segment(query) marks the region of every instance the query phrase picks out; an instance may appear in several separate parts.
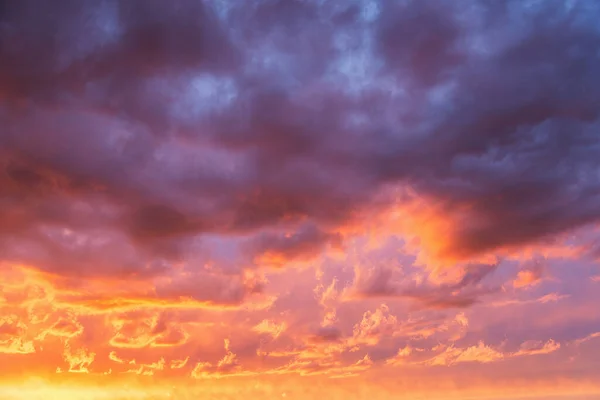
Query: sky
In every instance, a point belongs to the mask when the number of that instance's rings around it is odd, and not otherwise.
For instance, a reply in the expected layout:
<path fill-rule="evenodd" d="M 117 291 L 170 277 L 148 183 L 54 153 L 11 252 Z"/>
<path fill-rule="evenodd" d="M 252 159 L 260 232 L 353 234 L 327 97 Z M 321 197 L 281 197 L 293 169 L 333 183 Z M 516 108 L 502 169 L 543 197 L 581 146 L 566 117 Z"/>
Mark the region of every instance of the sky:
<path fill-rule="evenodd" d="M 600 65 L 600 2 L 593 0 L 119 0 L 6 0 L 0 2 L 0 398 L 9 400 L 132 399 L 359 399 L 600 400 Z"/>

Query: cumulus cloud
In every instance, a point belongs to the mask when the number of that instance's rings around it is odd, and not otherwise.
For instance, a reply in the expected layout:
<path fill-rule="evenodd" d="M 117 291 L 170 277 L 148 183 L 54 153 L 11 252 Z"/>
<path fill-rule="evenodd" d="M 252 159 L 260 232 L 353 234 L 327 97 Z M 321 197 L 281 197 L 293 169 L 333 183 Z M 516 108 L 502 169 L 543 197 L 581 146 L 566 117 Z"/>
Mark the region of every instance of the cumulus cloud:
<path fill-rule="evenodd" d="M 389 309 L 385 304 L 383 304 L 373 312 L 367 311 L 360 322 L 355 325 L 353 331 L 352 344 L 357 344 L 376 345 L 383 337 L 393 335 L 398 325 L 398 320 L 396 316 L 390 314 Z"/>

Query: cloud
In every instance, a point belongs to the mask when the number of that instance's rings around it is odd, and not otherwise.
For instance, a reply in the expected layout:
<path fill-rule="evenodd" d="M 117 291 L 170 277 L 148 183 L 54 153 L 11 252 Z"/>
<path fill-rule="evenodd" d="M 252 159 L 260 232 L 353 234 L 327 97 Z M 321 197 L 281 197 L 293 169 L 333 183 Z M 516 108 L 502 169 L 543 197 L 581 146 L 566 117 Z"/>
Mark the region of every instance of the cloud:
<path fill-rule="evenodd" d="M 194 0 L 62 1 L 52 5 L 23 0 L 0 4 L 0 313 L 0 352 L 25 371 L 56 370 L 55 356 L 63 358 L 62 371 L 87 372 L 128 369 L 141 375 L 190 375 L 197 378 L 257 377 L 288 374 L 340 377 L 366 372 L 396 351 L 397 364 L 421 366 L 488 363 L 519 357 L 557 353 L 566 331 L 580 328 L 575 324 L 563 327 L 558 318 L 598 320 L 589 304 L 597 300 L 585 263 L 593 262 L 596 239 L 580 234 L 600 223 L 599 127 L 600 79 L 598 8 L 591 2 L 464 1 L 443 3 L 425 0 L 340 2 L 267 0 L 205 2 Z M 522 333 L 536 324 L 525 314 L 518 325 L 502 320 L 503 306 L 526 304 L 537 317 L 555 307 L 552 326 L 542 333 L 558 341 L 524 342 L 518 350 L 492 346 L 505 332 L 515 344 L 526 340 Z M 551 284 L 545 279 L 568 254 L 570 275 Z M 516 276 L 507 270 L 514 261 L 524 262 Z M 0 373 L 13 364 L 2 359 Z"/>
<path fill-rule="evenodd" d="M 454 268 L 454 271 L 461 272 L 458 277 L 453 278 L 450 282 L 436 282 L 434 274 L 424 278 L 421 273 L 411 274 L 411 270 L 403 269 L 404 276 L 398 279 L 395 275 L 393 268 L 373 267 L 369 269 L 358 268 L 355 274 L 355 281 L 348 294 L 353 297 L 364 298 L 403 298 L 413 300 L 425 308 L 437 309 L 460 308 L 467 308 L 479 302 L 481 297 L 499 292 L 499 287 L 485 285 L 482 281 L 489 276 L 498 268 L 498 264 L 470 264 L 465 266 Z"/>
<path fill-rule="evenodd" d="M 191 373 L 191 377 L 198 379 L 233 375 L 234 376 L 242 376 L 253 375 L 253 372 L 243 370 L 239 363 L 237 355 L 230 350 L 230 339 L 224 339 L 224 347 L 226 354 L 214 365 L 209 362 L 198 362 L 195 366 Z"/>
<path fill-rule="evenodd" d="M 164 370 L 166 363 L 164 358 L 162 358 L 155 362 L 150 363 L 146 364 L 141 363 L 141 364 L 136 363 L 134 359 L 128 364 L 137 365 L 138 367 L 127 370 L 127 372 L 145 376 L 153 376 L 156 371 L 160 371 Z"/>
<path fill-rule="evenodd" d="M 490 306 L 495 307 L 500 307 L 512 305 L 534 304 L 537 303 L 544 304 L 557 302 L 566 298 L 570 297 L 570 295 L 561 294 L 555 293 L 550 293 L 545 295 L 538 298 L 531 299 L 525 300 L 514 299 L 502 301 L 492 302 L 491 301 Z"/>
<path fill-rule="evenodd" d="M 415 339 L 446 336 L 450 341 L 454 341 L 460 339 L 468 332 L 469 326 L 469 319 L 463 312 L 455 314 L 452 313 L 448 314 L 442 313 L 426 314 L 415 317 L 411 316 L 401 324 L 394 336 Z"/>
<path fill-rule="evenodd" d="M 133 373 L 137 375 L 148 376 L 153 376 L 158 371 L 162 371 L 166 369 L 167 365 L 172 369 L 180 369 L 184 367 L 189 359 L 189 357 L 181 360 L 172 360 L 168 364 L 163 356 L 155 362 L 140 362 L 134 358 L 127 360 L 118 356 L 115 351 L 111 351 L 108 356 L 108 359 L 124 367 L 129 366 L 125 369 L 121 369 L 120 372 L 127 373 Z"/>
<path fill-rule="evenodd" d="M 532 356 L 552 353 L 560 349 L 561 345 L 553 340 L 548 340 L 547 342 L 537 341 L 531 341 L 523 342 L 517 351 L 513 352 L 505 352 L 485 344 L 482 340 L 475 345 L 466 347 L 456 347 L 452 344 L 448 346 L 441 344 L 431 349 L 432 352 L 438 352 L 433 356 L 420 361 L 411 357 L 416 353 L 426 354 L 423 349 L 414 349 L 409 346 L 399 349 L 395 356 L 386 360 L 386 365 L 401 366 L 451 366 L 463 363 L 480 363 L 484 364 L 497 362 L 517 357 L 526 356 Z"/>
<path fill-rule="evenodd" d="M 63 355 L 64 361 L 68 363 L 69 367 L 68 372 L 79 373 L 89 373 L 89 367 L 93 362 L 95 358 L 96 354 L 92 352 L 85 348 L 79 348 L 75 350 L 72 350 L 70 345 L 66 343 Z"/>
<path fill-rule="evenodd" d="M 124 364 L 125 362 L 124 360 L 118 357 L 115 351 L 111 351 L 109 354 L 108 358 L 112 361 L 113 361 L 120 364 Z"/>
<path fill-rule="evenodd" d="M 287 327 L 285 322 L 279 323 L 271 320 L 265 319 L 258 324 L 253 327 L 252 330 L 260 334 L 267 334 L 271 336 L 276 339 L 285 331 Z"/>
<path fill-rule="evenodd" d="M 109 340 L 109 344 L 113 347 L 118 348 L 131 348 L 136 349 L 150 347 L 176 347 L 185 344 L 189 338 L 189 334 L 174 322 L 167 319 L 168 317 L 163 314 L 151 314 L 150 313 L 131 313 L 120 316 L 113 317 L 111 323 L 115 332 L 114 336 Z"/>
<path fill-rule="evenodd" d="M 513 286 L 516 288 L 524 288 L 537 285 L 543 278 L 545 270 L 544 266 L 539 260 L 527 268 L 522 270 L 518 272 L 517 276 L 513 282 Z"/>
<path fill-rule="evenodd" d="M 328 243 L 339 243 L 341 239 L 340 235 L 333 234 L 322 231 L 315 225 L 299 226 L 297 230 L 287 233 L 280 234 L 268 233 L 264 233 L 252 239 L 246 246 L 250 254 L 255 254 L 255 262 L 259 265 L 265 266 L 282 267 L 296 260 L 309 260 L 318 256 Z"/>
<path fill-rule="evenodd" d="M 363 316 L 362 320 L 353 327 L 353 334 L 351 342 L 352 345 L 359 345 L 363 344 L 372 346 L 378 344 L 383 337 L 393 335 L 398 326 L 398 318 L 389 313 L 389 308 L 384 304 L 383 304 L 373 312 L 367 311 Z"/>
<path fill-rule="evenodd" d="M 32 341 L 28 341 L 20 337 L 13 337 L 8 339 L 4 339 L 0 341 L 0 353 L 9 354 L 30 354 L 36 352 L 34 345 Z"/>
<path fill-rule="evenodd" d="M 532 286 L 540 282 L 541 274 L 535 272 L 530 270 L 524 270 L 518 272 L 517 276 L 513 282 L 513 286 L 516 288 L 521 288 L 529 286 Z"/>
<path fill-rule="evenodd" d="M 47 335 L 68 339 L 73 338 L 77 336 L 82 334 L 84 329 L 82 325 L 76 320 L 66 319 L 60 319 L 52 325 L 49 329 L 45 330 L 40 334 L 37 337 L 38 340 L 44 340 Z"/>
<path fill-rule="evenodd" d="M 578 339 L 574 341 L 575 345 L 579 345 L 581 344 L 600 337 L 600 332 L 594 332 L 582 338 Z"/>
<path fill-rule="evenodd" d="M 425 362 L 426 365 L 450 365 L 469 362 L 486 363 L 494 362 L 504 359 L 505 355 L 484 344 L 483 342 L 479 342 L 476 346 L 473 346 L 463 349 L 451 347 L 447 347 L 443 352 L 430 359 Z"/>
<path fill-rule="evenodd" d="M 343 334 L 339 328 L 331 324 L 324 324 L 318 328 L 314 334 L 309 338 L 309 342 L 317 344 L 322 343 L 334 343 L 342 340 Z"/>
<path fill-rule="evenodd" d="M 77 226 L 116 230 L 117 240 L 111 247 L 135 245 L 124 252 L 98 252 L 122 258 L 132 274 L 141 269 L 140 253 L 160 252 L 170 259 L 178 255 L 179 239 L 206 233 L 256 232 L 253 247 L 279 258 L 317 252 L 336 235 L 335 230 L 379 206 L 386 185 L 410 189 L 409 197 L 434 204 L 448 229 L 441 253 L 460 257 L 533 242 L 597 221 L 596 179 L 588 173 L 595 165 L 593 134 L 598 86 L 594 78 L 595 51 L 600 42 L 583 4 L 567 9 L 553 2 L 531 10 L 524 23 L 508 10 L 522 8 L 513 1 L 507 6 L 439 7 L 423 2 L 384 6 L 368 14 L 321 8 L 314 4 L 302 6 L 236 6 L 225 12 L 217 7 L 185 0 L 177 8 L 157 3 L 144 5 L 142 13 L 133 13 L 134 5 L 121 2 L 61 6 L 48 13 L 33 13 L 26 3 L 9 6 L 2 18 L 8 45 L 3 47 L 3 132 L 1 146 L 6 157 L 3 196 L 12 206 L 3 208 L 3 219 L 11 222 L 20 246 L 28 243 L 69 261 L 68 253 L 39 232 L 43 222 L 74 230 Z M 208 95 L 212 87 L 229 87 L 230 99 L 217 110 L 201 110 L 224 90 Z M 186 87 L 196 88 L 198 99 L 174 109 L 172 100 Z M 290 238 L 268 240 L 257 231 L 288 226 Z M 291 25 L 279 25 L 267 16 L 283 8 Z M 25 258 L 5 236 L 4 241 L 16 260 Z M 103 203 L 105 214 L 76 205 L 82 204 Z M 205 152 L 209 165 L 191 157 L 194 151 Z M 361 56 L 372 59 L 356 71 Z M 79 34 L 90 20 L 85 40 Z M 353 39 L 354 49 L 340 35 Z M 565 88 L 557 89 L 556 81 L 566 82 Z M 335 19 L 337 27 L 323 23 Z"/>
<path fill-rule="evenodd" d="M 226 305 L 238 305 L 242 303 L 252 294 L 261 292 L 262 288 L 262 283 L 251 276 L 224 274 L 219 271 L 212 271 L 209 269 L 196 269 L 198 270 L 183 271 L 179 274 L 170 276 L 165 279 L 157 280 L 155 287 L 156 293 L 159 297 L 167 299 L 185 298 L 198 302 L 203 302 Z"/>
<path fill-rule="evenodd" d="M 35 353 L 35 348 L 32 340 L 27 340 L 27 326 L 17 315 L 3 315 L 0 319 L 0 353 L 9 354 L 26 354 Z"/>
<path fill-rule="evenodd" d="M 386 360 L 386 364 L 389 365 L 395 366 L 408 365 L 406 361 L 407 357 L 408 357 L 413 353 L 414 349 L 409 346 L 405 346 L 407 347 L 400 348 L 394 357 L 390 358 Z"/>
<path fill-rule="evenodd" d="M 344 378 L 356 376 L 356 375 L 369 369 L 373 364 L 373 363 L 367 354 L 365 357 L 350 365 L 346 366 L 342 366 L 341 363 L 329 360 L 307 360 L 297 359 L 282 367 L 281 367 L 270 372 L 273 374 L 287 374 L 294 373 L 303 376 L 327 375 L 331 378 Z"/>
<path fill-rule="evenodd" d="M 532 355 L 545 354 L 551 353 L 559 349 L 560 349 L 561 345 L 553 340 L 546 341 L 548 342 L 532 341 L 524 342 L 518 351 L 512 354 L 512 356 Z"/>
<path fill-rule="evenodd" d="M 189 357 L 186 357 L 186 358 L 178 360 L 172 360 L 169 365 L 171 369 L 179 369 L 184 368 L 189 360 Z"/>

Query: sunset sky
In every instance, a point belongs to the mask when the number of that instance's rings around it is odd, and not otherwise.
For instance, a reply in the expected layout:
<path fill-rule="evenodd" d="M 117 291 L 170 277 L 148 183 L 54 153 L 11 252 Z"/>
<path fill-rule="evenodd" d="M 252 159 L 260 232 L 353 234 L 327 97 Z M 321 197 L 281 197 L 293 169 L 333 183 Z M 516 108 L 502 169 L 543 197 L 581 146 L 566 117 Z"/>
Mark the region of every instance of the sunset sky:
<path fill-rule="evenodd" d="M 164 400 L 271 399 L 302 400 L 473 399 L 588 400 L 600 398 L 600 0 L 5 0 L 0 2 L 0 400 Z"/>

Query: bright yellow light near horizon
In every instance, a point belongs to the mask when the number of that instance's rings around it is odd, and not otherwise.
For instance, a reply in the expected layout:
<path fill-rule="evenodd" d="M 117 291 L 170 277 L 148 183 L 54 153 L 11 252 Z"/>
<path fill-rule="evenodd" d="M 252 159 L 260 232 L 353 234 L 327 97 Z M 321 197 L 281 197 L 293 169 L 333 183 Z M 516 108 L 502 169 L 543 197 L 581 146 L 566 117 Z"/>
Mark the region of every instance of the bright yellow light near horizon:
<path fill-rule="evenodd" d="M 254 381 L 204 382 L 175 380 L 161 383 L 148 379 L 144 379 L 128 381 L 124 378 L 111 382 L 104 380 L 96 380 L 101 376 L 95 376 L 86 377 L 85 383 L 76 379 L 65 381 L 58 381 L 40 376 L 15 382 L 0 382 L 0 400 L 172 400 L 207 400 L 236 399 L 242 397 L 262 399 L 270 399 L 279 398 L 283 392 L 273 388 L 271 384 Z"/>
<path fill-rule="evenodd" d="M 0 400 L 7 400 L 199 400 L 206 400 L 250 398 L 260 400 L 288 399 L 295 400 L 311 399 L 323 395 L 332 400 L 355 400 L 367 398 L 377 400 L 389 399 L 391 393 L 401 393 L 401 400 L 505 400 L 509 399 L 522 400 L 546 400 L 551 397 L 560 400 L 583 400 L 600 399 L 600 387 L 581 384 L 558 385 L 554 387 L 533 386 L 529 388 L 521 387 L 482 387 L 463 390 L 448 387 L 445 391 L 438 388 L 431 391 L 418 388 L 414 392 L 406 388 L 385 388 L 370 385 L 364 382 L 359 384 L 355 382 L 348 388 L 335 384 L 327 385 L 302 382 L 287 382 L 282 385 L 269 383 L 262 380 L 232 380 L 225 384 L 212 382 L 197 385 L 179 381 L 163 386 L 148 382 L 114 383 L 103 385 L 98 382 L 55 382 L 41 378 L 37 378 L 18 383 L 0 383 Z"/>
<path fill-rule="evenodd" d="M 153 400 L 174 398 L 170 392 L 166 389 L 148 388 L 142 390 L 137 388 L 125 387 L 120 388 L 114 387 L 90 386 L 76 385 L 55 385 L 44 382 L 32 382 L 27 384 L 15 385 L 6 385 L 0 386 L 0 398 L 3 400 L 131 400 Z"/>

